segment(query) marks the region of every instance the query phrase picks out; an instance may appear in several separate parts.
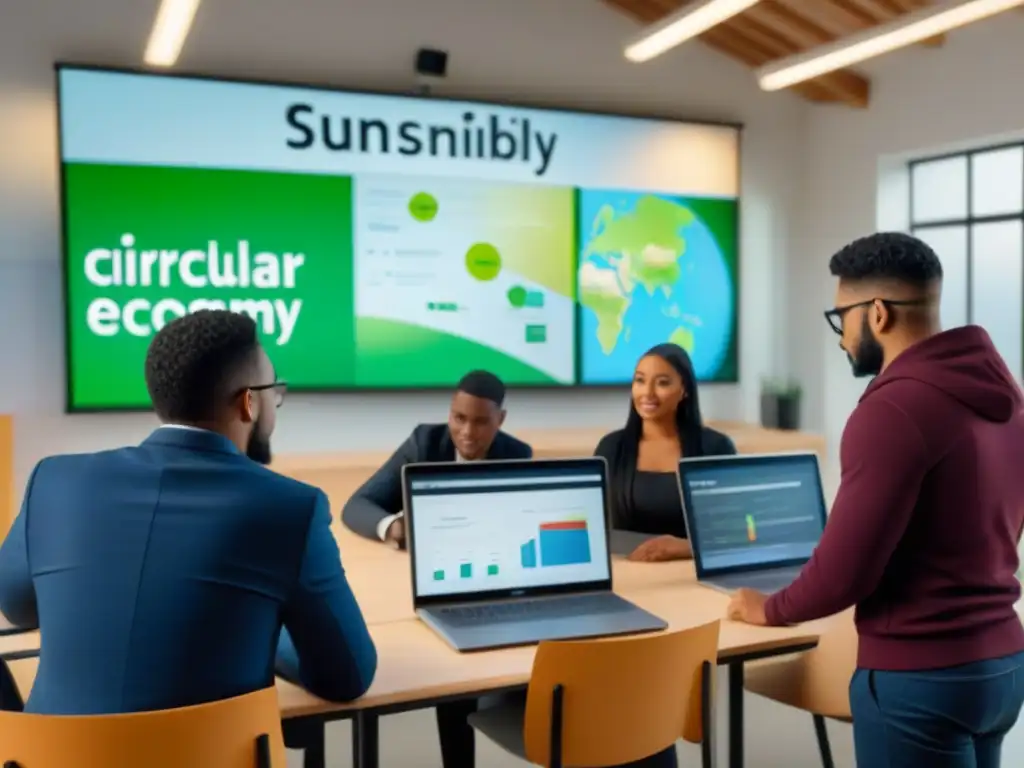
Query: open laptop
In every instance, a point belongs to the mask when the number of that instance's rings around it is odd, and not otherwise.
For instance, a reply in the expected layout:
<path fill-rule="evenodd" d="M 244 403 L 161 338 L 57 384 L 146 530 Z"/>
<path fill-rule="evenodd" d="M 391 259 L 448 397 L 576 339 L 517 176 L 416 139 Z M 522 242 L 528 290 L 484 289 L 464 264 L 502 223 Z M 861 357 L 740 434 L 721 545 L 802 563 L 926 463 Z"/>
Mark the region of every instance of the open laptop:
<path fill-rule="evenodd" d="M 745 587 L 771 594 L 789 585 L 812 554 L 824 529 L 827 515 L 816 454 L 808 452 L 685 459 L 679 463 L 679 475 L 685 521 L 693 552 L 698 581 L 727 592 Z"/>
<path fill-rule="evenodd" d="M 459 652 L 536 643 L 543 640 L 606 636 L 663 630 L 667 623 L 613 593 L 608 539 L 607 468 L 603 458 L 530 461 L 489 461 L 405 465 L 403 469 L 403 489 L 411 567 L 414 606 L 419 617 Z"/>

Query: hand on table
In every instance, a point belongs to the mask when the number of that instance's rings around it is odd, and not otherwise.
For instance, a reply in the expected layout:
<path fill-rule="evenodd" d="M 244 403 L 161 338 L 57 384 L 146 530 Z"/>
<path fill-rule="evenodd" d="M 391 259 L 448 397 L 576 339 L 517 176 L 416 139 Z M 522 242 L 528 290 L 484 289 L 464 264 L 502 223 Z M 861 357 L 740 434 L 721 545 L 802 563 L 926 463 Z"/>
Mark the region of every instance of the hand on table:
<path fill-rule="evenodd" d="M 638 546 L 627 558 L 632 561 L 647 562 L 662 562 L 676 560 L 688 559 L 692 557 L 692 551 L 688 540 L 669 535 L 664 535 L 649 539 Z"/>
<path fill-rule="evenodd" d="M 746 588 L 740 588 L 732 597 L 727 609 L 727 618 L 753 625 L 764 626 L 768 624 L 765 612 L 765 604 L 768 599 L 768 595 Z"/>
<path fill-rule="evenodd" d="M 398 518 L 393 521 L 387 529 L 385 536 L 385 541 L 401 549 L 405 547 L 405 541 L 404 518 Z"/>

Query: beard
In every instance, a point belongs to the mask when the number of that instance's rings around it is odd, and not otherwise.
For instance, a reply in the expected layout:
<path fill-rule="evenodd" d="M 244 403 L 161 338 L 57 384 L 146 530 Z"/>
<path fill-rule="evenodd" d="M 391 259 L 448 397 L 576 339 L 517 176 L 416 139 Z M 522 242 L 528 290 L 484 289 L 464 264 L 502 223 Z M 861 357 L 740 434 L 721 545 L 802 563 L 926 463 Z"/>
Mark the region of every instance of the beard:
<path fill-rule="evenodd" d="M 854 375 L 856 378 L 876 376 L 881 372 L 884 362 L 884 350 L 873 333 L 866 317 L 862 320 L 861 336 L 855 354 L 846 353 Z"/>
<path fill-rule="evenodd" d="M 270 442 L 270 437 L 263 435 L 259 422 L 257 421 L 249 438 L 246 450 L 247 457 L 256 462 L 262 465 L 267 465 L 271 464 L 272 454 Z"/>

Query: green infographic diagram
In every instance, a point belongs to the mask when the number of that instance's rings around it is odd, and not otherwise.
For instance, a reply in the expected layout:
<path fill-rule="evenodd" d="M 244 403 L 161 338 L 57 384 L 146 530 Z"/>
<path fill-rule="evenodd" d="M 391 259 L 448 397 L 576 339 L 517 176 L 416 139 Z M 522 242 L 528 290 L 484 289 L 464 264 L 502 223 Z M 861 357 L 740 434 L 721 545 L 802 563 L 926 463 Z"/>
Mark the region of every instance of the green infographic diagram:
<path fill-rule="evenodd" d="M 574 192 L 572 188 L 507 184 L 465 179 L 361 174 L 354 179 L 355 385 L 367 388 L 450 386 L 473 367 L 491 370 L 508 383 L 522 385 L 570 385 L 575 383 L 575 330 L 576 294 Z"/>

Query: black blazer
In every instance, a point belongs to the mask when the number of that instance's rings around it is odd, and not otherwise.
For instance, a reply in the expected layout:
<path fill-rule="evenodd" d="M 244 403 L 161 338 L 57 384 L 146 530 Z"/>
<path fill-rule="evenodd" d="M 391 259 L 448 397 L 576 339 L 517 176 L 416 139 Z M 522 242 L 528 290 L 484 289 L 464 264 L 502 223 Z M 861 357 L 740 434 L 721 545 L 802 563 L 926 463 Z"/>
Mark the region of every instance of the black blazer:
<path fill-rule="evenodd" d="M 401 472 L 403 465 L 412 463 L 456 461 L 456 452 L 447 424 L 420 424 L 383 465 L 353 495 L 342 509 L 342 521 L 352 531 L 367 538 L 378 540 L 377 529 L 382 520 L 401 511 L 403 506 Z M 532 458 L 532 447 L 502 431 L 496 435 L 485 459 L 504 460 Z"/>
<path fill-rule="evenodd" d="M 707 427 L 703 427 L 701 437 L 703 451 L 702 456 L 715 456 L 734 455 L 738 452 L 733 441 L 728 435 Z M 611 469 L 625 430 L 620 429 L 605 435 L 599 442 L 595 450 L 595 455 L 604 457 L 608 462 Z"/>
<path fill-rule="evenodd" d="M 610 490 L 609 496 L 612 525 L 616 528 L 629 528 L 632 515 L 633 484 L 636 472 L 636 467 L 618 466 L 624 431 L 620 429 L 605 435 L 599 442 L 595 450 L 595 455 L 604 457 L 608 463 Z M 703 427 L 701 434 L 702 456 L 713 456 L 734 455 L 738 452 L 733 441 L 729 436 L 708 427 Z M 676 494 L 673 494 L 672 503 L 681 504 Z"/>

